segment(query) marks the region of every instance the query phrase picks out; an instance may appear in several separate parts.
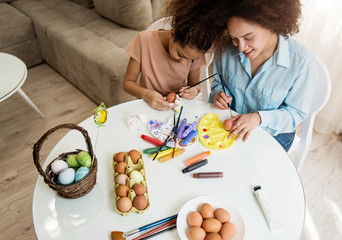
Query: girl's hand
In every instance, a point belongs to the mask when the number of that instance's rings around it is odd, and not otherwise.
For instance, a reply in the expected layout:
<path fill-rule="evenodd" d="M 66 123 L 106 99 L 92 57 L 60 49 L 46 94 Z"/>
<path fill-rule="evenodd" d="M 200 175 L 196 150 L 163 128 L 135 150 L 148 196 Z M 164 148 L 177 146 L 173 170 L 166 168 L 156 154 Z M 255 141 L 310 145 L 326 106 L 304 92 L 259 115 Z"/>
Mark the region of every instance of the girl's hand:
<path fill-rule="evenodd" d="M 255 113 L 244 114 L 233 117 L 232 119 L 234 122 L 234 124 L 230 130 L 231 134 L 229 138 L 233 137 L 236 133 L 239 136 L 235 139 L 237 140 L 243 138 L 243 142 L 247 140 L 251 133 L 256 127 L 260 125 L 261 121 L 261 120 L 260 116 L 258 112 L 253 112 Z"/>
<path fill-rule="evenodd" d="M 148 89 L 144 95 L 143 99 L 147 101 L 152 108 L 159 110 L 168 110 L 172 108 L 172 105 L 165 100 L 164 101 L 164 97 L 158 92 L 153 90 Z"/>
<path fill-rule="evenodd" d="M 187 89 L 187 87 L 183 87 L 179 90 L 180 92 L 179 96 L 186 99 L 193 99 L 199 94 L 200 90 L 200 86 L 197 86 Z"/>
<path fill-rule="evenodd" d="M 228 109 L 228 103 L 230 104 L 232 100 L 232 97 L 226 94 L 222 91 L 218 93 L 214 96 L 214 104 L 216 108 L 221 110 Z"/>

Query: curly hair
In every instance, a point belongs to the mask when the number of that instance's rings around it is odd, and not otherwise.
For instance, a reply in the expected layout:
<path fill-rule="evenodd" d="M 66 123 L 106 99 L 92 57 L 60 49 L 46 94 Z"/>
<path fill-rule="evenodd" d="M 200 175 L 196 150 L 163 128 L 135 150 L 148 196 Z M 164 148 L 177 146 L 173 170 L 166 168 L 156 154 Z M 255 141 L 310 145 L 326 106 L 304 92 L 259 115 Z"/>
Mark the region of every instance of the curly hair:
<path fill-rule="evenodd" d="M 249 22 L 257 24 L 277 34 L 283 35 L 286 38 L 298 32 L 299 30 L 299 19 L 301 15 L 301 5 L 300 0 L 168 0 L 163 14 L 168 17 L 172 16 L 172 26 L 175 30 L 176 36 L 180 43 L 193 45 L 199 49 L 205 51 L 213 44 L 217 52 L 225 48 L 230 42 L 226 26 L 227 21 L 232 17 L 240 17 Z"/>
<path fill-rule="evenodd" d="M 301 15 L 301 5 L 300 0 L 237 0 L 233 0 L 229 11 L 232 16 L 240 17 L 249 22 L 255 23 L 275 33 L 288 37 L 298 32 L 299 30 L 299 19 Z"/>
<path fill-rule="evenodd" d="M 201 52 L 205 52 L 211 48 L 214 42 L 219 41 L 219 39 L 225 30 L 225 25 L 217 24 L 211 24 L 212 19 L 211 17 L 207 18 L 208 14 L 207 10 L 209 6 L 210 1 L 192 0 L 170 0 L 165 3 L 163 15 L 166 17 L 171 17 L 171 25 L 174 30 L 175 35 L 175 40 L 182 46 L 188 45 L 195 48 Z"/>

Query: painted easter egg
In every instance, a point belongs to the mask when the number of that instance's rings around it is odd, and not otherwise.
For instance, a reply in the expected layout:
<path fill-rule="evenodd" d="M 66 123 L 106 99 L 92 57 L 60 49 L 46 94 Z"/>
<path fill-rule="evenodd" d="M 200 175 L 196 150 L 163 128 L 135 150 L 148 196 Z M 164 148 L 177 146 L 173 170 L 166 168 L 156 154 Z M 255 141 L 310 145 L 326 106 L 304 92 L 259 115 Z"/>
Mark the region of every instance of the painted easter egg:
<path fill-rule="evenodd" d="M 58 177 L 58 183 L 61 185 L 68 185 L 74 182 L 75 176 L 75 170 L 72 168 L 67 168 L 60 172 L 60 173 Z"/>
<path fill-rule="evenodd" d="M 106 122 L 107 118 L 108 112 L 103 102 L 102 101 L 101 105 L 94 110 L 94 121 L 97 125 L 101 126 L 102 125 Z"/>
<path fill-rule="evenodd" d="M 135 184 L 138 184 L 142 182 L 143 180 L 143 175 L 138 171 L 135 170 L 130 173 L 130 177 L 131 181 Z"/>
<path fill-rule="evenodd" d="M 76 171 L 75 178 L 75 182 L 79 182 L 80 181 L 85 177 L 87 176 L 89 172 L 89 168 L 83 166 L 77 169 L 79 170 Z"/>
<path fill-rule="evenodd" d="M 166 96 L 166 101 L 170 103 L 173 103 L 176 99 L 176 93 L 172 92 L 170 93 Z"/>
<path fill-rule="evenodd" d="M 90 167 L 91 165 L 91 157 L 89 153 L 85 151 L 80 151 L 82 152 L 79 152 L 77 156 L 77 160 L 79 164 L 86 167 Z"/>
<path fill-rule="evenodd" d="M 58 175 L 62 170 L 63 172 L 63 170 L 68 168 L 68 164 L 65 161 L 61 160 L 54 160 L 56 161 L 52 162 L 51 166 L 51 170 L 53 173 Z"/>
<path fill-rule="evenodd" d="M 74 168 L 78 168 L 80 165 L 77 160 L 77 155 L 75 154 L 71 154 L 73 155 L 69 155 L 66 160 L 67 165 Z"/>
<path fill-rule="evenodd" d="M 232 119 L 226 119 L 223 123 L 223 128 L 228 131 L 230 131 L 230 130 L 232 127 L 234 123 Z"/>

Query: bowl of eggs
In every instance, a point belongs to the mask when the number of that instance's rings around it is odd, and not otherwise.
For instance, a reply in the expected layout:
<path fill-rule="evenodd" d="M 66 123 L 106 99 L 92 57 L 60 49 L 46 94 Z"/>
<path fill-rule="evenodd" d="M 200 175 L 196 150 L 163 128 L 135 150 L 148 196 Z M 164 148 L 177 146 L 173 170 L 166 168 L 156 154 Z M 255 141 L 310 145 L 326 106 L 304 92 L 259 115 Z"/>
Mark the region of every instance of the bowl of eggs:
<path fill-rule="evenodd" d="M 206 196 L 202 196 L 188 201 L 181 209 L 178 215 L 177 222 L 177 229 L 180 239 L 185 240 L 242 240 L 244 236 L 245 228 L 244 222 L 242 217 L 238 210 L 230 204 L 215 198 Z"/>
<path fill-rule="evenodd" d="M 133 212 L 142 213 L 149 208 L 149 199 L 145 175 L 144 163 L 142 158 L 142 154 L 137 150 L 133 149 L 128 152 L 119 152 L 113 155 L 113 166 L 115 198 L 115 203 L 117 212 L 122 215 L 125 216 Z"/>

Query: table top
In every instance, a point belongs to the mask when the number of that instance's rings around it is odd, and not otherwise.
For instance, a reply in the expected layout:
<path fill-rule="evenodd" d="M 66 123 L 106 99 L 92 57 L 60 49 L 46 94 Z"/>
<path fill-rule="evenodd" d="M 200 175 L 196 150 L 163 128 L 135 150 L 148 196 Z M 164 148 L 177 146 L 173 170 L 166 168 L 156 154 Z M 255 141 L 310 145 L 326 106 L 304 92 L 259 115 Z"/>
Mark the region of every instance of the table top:
<path fill-rule="evenodd" d="M 146 179 L 150 201 L 150 207 L 142 214 L 132 213 L 127 216 L 120 216 L 115 209 L 114 184 L 112 166 L 112 158 L 113 154 L 121 151 L 126 152 L 132 149 L 142 150 L 154 146 L 140 138 L 141 134 L 150 135 L 145 127 L 138 129 L 129 129 L 127 122 L 128 116 L 132 113 L 144 114 L 148 120 L 155 120 L 164 121 L 174 116 L 172 111 L 158 111 L 150 108 L 148 104 L 140 99 L 109 108 L 108 119 L 105 126 L 98 129 L 93 122 L 92 116 L 78 125 L 86 128 L 94 144 L 99 129 L 99 135 L 95 150 L 98 161 L 97 183 L 92 191 L 79 199 L 64 199 L 46 185 L 42 177 L 38 176 L 33 196 L 33 218 L 38 239 L 110 239 L 110 231 L 129 231 L 155 221 L 178 213 L 184 204 L 190 200 L 202 196 L 214 197 L 230 204 L 241 214 L 245 225 L 244 239 L 248 240 L 263 239 L 278 240 L 299 239 L 303 228 L 305 213 L 305 200 L 302 184 L 294 165 L 286 153 L 276 140 L 260 127 L 255 130 L 246 142 L 240 141 L 235 142 L 233 146 L 224 150 L 212 150 L 205 147 L 198 141 L 187 149 L 186 152 L 176 158 L 164 163 L 152 160 L 149 155 L 143 155 L 146 173 Z M 212 179 L 193 179 L 191 173 L 184 174 L 180 171 L 185 167 L 184 161 L 198 154 L 208 150 L 212 152 L 208 159 L 209 163 L 196 172 L 217 171 L 224 171 L 224 177 Z M 202 117 L 208 113 L 216 113 L 222 122 L 229 117 L 229 111 L 218 110 L 211 104 L 199 101 L 182 99 L 183 110 L 182 117 L 186 117 L 190 121 Z M 270 231 L 253 191 L 254 185 L 261 185 L 276 212 L 283 224 L 278 230 Z M 87 149 L 82 135 L 76 131 L 70 131 L 58 143 L 48 156 L 43 168 L 62 152 L 72 151 L 78 148 Z M 157 238 L 167 239 L 179 239 L 176 229 L 165 233 Z"/>
<path fill-rule="evenodd" d="M 22 86 L 26 79 L 27 74 L 27 70 L 26 66 L 23 61 L 16 57 L 10 54 L 0 52 L 0 102 L 1 102 L 16 92 L 16 90 Z"/>

